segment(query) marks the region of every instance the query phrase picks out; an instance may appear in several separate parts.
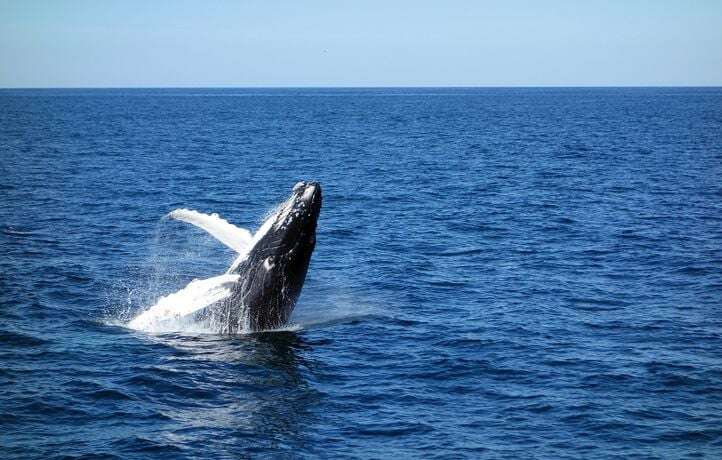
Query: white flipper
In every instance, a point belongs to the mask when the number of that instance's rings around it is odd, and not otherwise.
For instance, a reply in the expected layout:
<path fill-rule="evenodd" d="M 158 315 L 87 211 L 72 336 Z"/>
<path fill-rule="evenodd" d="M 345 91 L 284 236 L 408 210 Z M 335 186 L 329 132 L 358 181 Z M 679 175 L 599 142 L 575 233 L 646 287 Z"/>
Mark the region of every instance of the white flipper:
<path fill-rule="evenodd" d="M 214 303 L 224 299 L 230 296 L 232 286 L 239 279 L 239 275 L 230 275 L 226 274 L 203 280 L 193 280 L 184 289 L 159 299 L 155 305 L 138 316 L 128 323 L 128 327 L 139 330 L 152 331 L 162 328 L 163 324 L 174 320 L 178 320 Z"/>
<path fill-rule="evenodd" d="M 177 209 L 168 214 L 170 218 L 192 224 L 206 231 L 211 235 L 230 248 L 240 254 L 244 254 L 250 249 L 253 236 L 248 230 L 237 227 L 215 214 L 210 215 L 187 209 Z"/>

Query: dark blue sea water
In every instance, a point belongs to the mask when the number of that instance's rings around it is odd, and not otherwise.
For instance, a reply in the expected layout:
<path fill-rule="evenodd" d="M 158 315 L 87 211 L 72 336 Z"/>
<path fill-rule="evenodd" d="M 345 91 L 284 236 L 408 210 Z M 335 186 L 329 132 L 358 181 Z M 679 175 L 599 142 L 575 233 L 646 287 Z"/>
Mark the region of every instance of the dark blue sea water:
<path fill-rule="evenodd" d="M 364 89 L 0 90 L 0 457 L 5 458 L 297 458 L 720 458 L 722 454 L 722 88 L 606 89 Z M 300 178 L 320 180 L 324 189 L 324 206 L 308 278 L 289 330 L 234 336 L 193 333 L 147 334 L 122 327 L 136 313 L 192 280 L 224 272 L 235 255 L 200 230 L 162 218 L 178 206 L 218 213 L 238 225 L 255 228 Z"/>

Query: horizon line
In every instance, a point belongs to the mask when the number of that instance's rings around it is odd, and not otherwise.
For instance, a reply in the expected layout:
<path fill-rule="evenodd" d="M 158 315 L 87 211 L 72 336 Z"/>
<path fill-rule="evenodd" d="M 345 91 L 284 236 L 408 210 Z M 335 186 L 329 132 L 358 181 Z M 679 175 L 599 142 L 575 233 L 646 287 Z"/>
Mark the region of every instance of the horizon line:
<path fill-rule="evenodd" d="M 272 85 L 268 86 L 258 85 L 235 86 L 231 85 L 205 86 L 206 85 L 170 86 L 151 85 L 147 86 L 1 86 L 0 90 L 108 90 L 155 89 L 526 89 L 562 89 L 587 88 L 591 89 L 598 88 L 697 88 L 722 88 L 722 84 L 698 85 L 668 85 L 664 84 L 658 85 L 635 84 L 631 85 L 557 85 L 552 85 L 362 85 L 358 86 L 348 85 L 301 85 L 297 86 L 289 85 Z"/>

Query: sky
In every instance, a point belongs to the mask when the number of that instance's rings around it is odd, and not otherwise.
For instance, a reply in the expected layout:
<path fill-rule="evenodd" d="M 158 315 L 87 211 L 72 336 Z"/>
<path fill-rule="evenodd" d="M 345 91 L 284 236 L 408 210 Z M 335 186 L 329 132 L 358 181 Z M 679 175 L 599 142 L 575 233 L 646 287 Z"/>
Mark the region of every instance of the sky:
<path fill-rule="evenodd" d="M 0 87 L 198 87 L 417 86 L 722 86 L 722 0 L 630 0 L 462 1 L 454 0 L 284 1 L 228 1 L 0 0 Z"/>

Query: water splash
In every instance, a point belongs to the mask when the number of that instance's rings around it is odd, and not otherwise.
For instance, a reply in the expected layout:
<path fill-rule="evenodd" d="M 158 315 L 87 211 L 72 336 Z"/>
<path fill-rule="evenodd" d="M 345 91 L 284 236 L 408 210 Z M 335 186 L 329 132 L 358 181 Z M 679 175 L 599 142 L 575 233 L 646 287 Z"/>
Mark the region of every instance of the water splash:
<path fill-rule="evenodd" d="M 239 275 L 231 275 L 227 274 L 203 280 L 194 280 L 181 290 L 160 298 L 156 304 L 136 317 L 128 323 L 128 327 L 149 332 L 172 331 L 178 330 L 179 325 L 185 326 L 190 322 L 195 322 L 192 315 L 203 308 L 221 301 L 230 296 L 232 292 L 232 286 L 239 280 Z"/>
<path fill-rule="evenodd" d="M 254 234 L 234 226 L 215 214 L 208 215 L 185 209 L 176 210 L 162 217 L 157 225 L 149 258 L 151 275 L 138 286 L 126 286 L 127 298 L 124 306 L 115 318 L 121 317 L 129 328 L 154 333 L 177 332 L 189 332 L 216 333 L 224 329 L 221 319 L 213 315 L 201 315 L 195 314 L 207 307 L 221 302 L 232 294 L 232 285 L 239 280 L 239 275 L 229 273 L 248 256 L 247 255 L 268 230 L 286 203 L 286 200 L 270 210 L 264 217 L 264 222 Z M 205 279 L 195 279 L 181 289 L 171 290 L 172 294 L 167 294 L 169 285 L 178 285 L 182 274 L 178 269 L 173 256 L 189 249 L 173 248 L 169 241 L 163 241 L 165 224 L 170 218 L 190 223 L 209 232 L 214 237 L 237 251 L 237 256 L 225 274 Z M 246 315 L 242 313 L 240 319 L 242 325 L 247 323 Z M 194 256 L 195 262 L 203 258 Z M 136 309 L 135 305 L 147 306 Z"/>
<path fill-rule="evenodd" d="M 189 332 L 194 333 L 217 333 L 228 329 L 229 318 L 224 315 L 225 308 L 216 308 L 232 295 L 234 284 L 242 281 L 239 275 L 232 272 L 248 255 L 274 224 L 290 211 L 293 200 L 288 199 L 273 207 L 264 217 L 263 223 L 254 234 L 239 228 L 214 214 L 203 214 L 193 210 L 181 209 L 172 212 L 162 218 L 157 228 L 151 255 L 152 276 L 146 286 L 129 290 L 126 310 L 130 311 L 136 297 L 148 308 L 136 309 L 135 314 L 126 320 L 126 327 L 149 333 Z M 225 274 L 203 279 L 195 279 L 180 289 L 168 290 L 168 284 L 176 282 L 179 272 L 173 258 L 174 252 L 188 249 L 175 248 L 163 239 L 164 224 L 169 218 L 186 222 L 205 230 L 227 246 L 236 250 L 237 257 Z M 336 301 L 331 302 L 331 308 L 326 308 L 311 317 L 306 317 L 304 312 L 300 312 L 290 324 L 277 330 L 298 330 L 302 328 L 336 323 L 371 314 L 369 308 L 361 308 L 358 303 L 336 296 Z M 252 332 L 251 319 L 242 307 L 238 319 L 241 332 Z"/>

